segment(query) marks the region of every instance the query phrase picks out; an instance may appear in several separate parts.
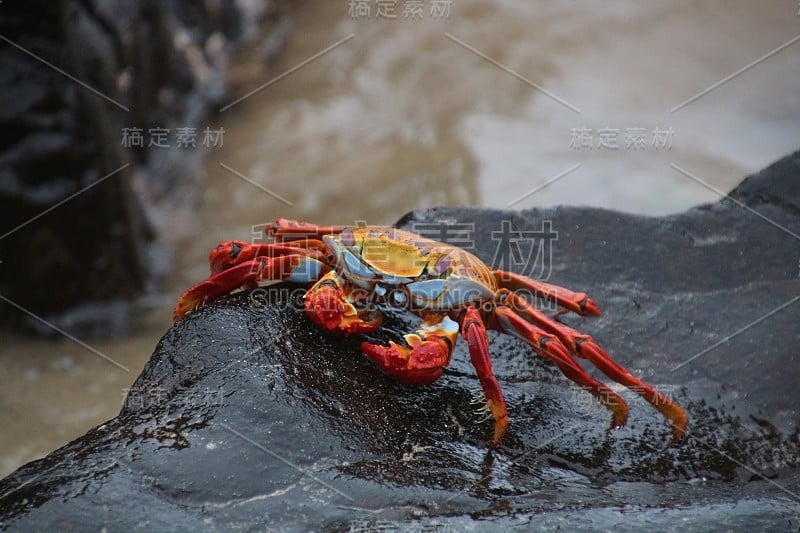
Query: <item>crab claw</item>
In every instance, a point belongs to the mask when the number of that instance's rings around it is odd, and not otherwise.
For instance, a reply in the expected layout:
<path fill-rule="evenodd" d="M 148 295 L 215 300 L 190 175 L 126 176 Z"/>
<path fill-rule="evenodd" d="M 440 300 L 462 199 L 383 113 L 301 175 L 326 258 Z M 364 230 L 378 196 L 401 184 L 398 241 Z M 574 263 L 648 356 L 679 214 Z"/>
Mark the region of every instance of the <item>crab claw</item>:
<path fill-rule="evenodd" d="M 209 253 L 209 262 L 212 274 L 217 274 L 227 269 L 236 264 L 242 251 L 252 247 L 248 243 L 240 241 L 227 241 L 220 244 Z M 252 253 L 249 256 L 242 259 L 252 259 Z"/>
<path fill-rule="evenodd" d="M 357 310 L 352 303 L 348 301 L 335 272 L 331 272 L 325 276 L 305 294 L 305 306 L 306 314 L 315 325 L 324 329 L 346 335 L 371 332 L 380 327 L 382 320 L 381 314 L 377 311 L 368 309 Z"/>
<path fill-rule="evenodd" d="M 361 349 L 364 354 L 381 368 L 387 374 L 403 382 L 416 385 L 430 384 L 441 376 L 443 368 L 449 360 L 451 350 L 450 345 L 445 339 L 430 334 L 427 339 L 423 341 L 417 334 L 409 334 L 404 337 L 411 347 L 406 347 L 391 341 L 388 346 L 384 346 L 365 342 L 361 343 Z"/>

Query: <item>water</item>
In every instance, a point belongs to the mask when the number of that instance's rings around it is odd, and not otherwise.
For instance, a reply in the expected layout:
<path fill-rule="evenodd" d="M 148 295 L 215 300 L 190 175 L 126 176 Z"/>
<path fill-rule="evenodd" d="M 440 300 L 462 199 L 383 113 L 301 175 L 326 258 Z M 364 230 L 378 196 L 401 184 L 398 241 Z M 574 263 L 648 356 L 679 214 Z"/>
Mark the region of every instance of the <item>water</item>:
<path fill-rule="evenodd" d="M 124 389 L 133 382 L 169 323 L 170 303 L 186 287 L 207 275 L 206 253 L 218 240 L 251 239 L 252 226 L 280 216 L 326 223 L 392 223 L 409 210 L 436 205 L 482 205 L 516 209 L 559 204 L 590 205 L 652 215 L 678 212 L 696 204 L 715 201 L 747 175 L 797 148 L 800 137 L 800 42 L 793 44 L 676 111 L 671 110 L 799 34 L 800 20 L 797 2 L 675 1 L 668 5 L 636 3 L 471 1 L 455 0 L 448 18 L 434 20 L 426 9 L 422 20 L 404 20 L 400 1 L 397 20 L 371 19 L 348 17 L 347 2 L 306 2 L 292 14 L 294 29 L 285 53 L 275 65 L 268 65 L 253 52 L 234 67 L 235 86 L 231 102 L 353 33 L 355 37 L 208 121 L 225 128 L 224 147 L 210 151 L 206 167 L 209 179 L 197 188 L 197 202 L 159 212 L 162 239 L 175 250 L 174 272 L 164 289 L 164 305 L 135 337 L 91 345 L 129 368 L 127 373 L 70 341 L 46 342 L 14 338 L 0 349 L 0 403 L 5 413 L 0 441 L 0 476 L 55 448 L 118 413 Z M 271 195 L 224 168 L 221 163 L 270 190 Z M 592 148 L 575 146 L 581 137 L 590 137 Z M 597 148 L 601 138 L 611 146 Z"/>

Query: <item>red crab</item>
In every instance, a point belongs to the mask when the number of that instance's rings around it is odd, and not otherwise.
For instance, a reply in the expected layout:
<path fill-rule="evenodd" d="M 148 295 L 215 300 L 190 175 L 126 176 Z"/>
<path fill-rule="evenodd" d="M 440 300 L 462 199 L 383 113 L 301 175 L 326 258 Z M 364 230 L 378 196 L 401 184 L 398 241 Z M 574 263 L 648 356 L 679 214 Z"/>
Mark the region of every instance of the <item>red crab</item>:
<path fill-rule="evenodd" d="M 590 336 L 581 333 L 550 317 L 530 303 L 530 297 L 543 298 L 579 315 L 600 315 L 597 305 L 587 295 L 505 271 L 491 270 L 484 262 L 463 249 L 395 228 L 374 226 L 336 227 L 280 219 L 267 226 L 266 233 L 274 238 L 271 244 L 252 244 L 236 241 L 222 243 L 209 254 L 212 276 L 181 295 L 174 311 L 175 322 L 193 309 L 241 287 L 253 288 L 261 281 L 281 280 L 312 284 L 304 296 L 306 314 L 314 325 L 344 335 L 372 332 L 381 325 L 381 313 L 368 304 L 381 303 L 407 307 L 424 320 L 417 332 L 404 335 L 406 345 L 391 342 L 386 346 L 362 342 L 361 351 L 388 375 L 408 384 L 423 385 L 435 381 L 449 364 L 459 331 L 467 342 L 470 355 L 495 423 L 491 444 L 498 447 L 507 431 L 507 410 L 499 384 L 492 371 L 486 328 L 514 335 L 529 344 L 539 355 L 553 361 L 567 377 L 587 390 L 612 412 L 612 428 L 626 424 L 628 405 L 617 393 L 585 372 L 574 358 L 586 358 L 610 378 L 637 393 L 672 422 L 672 442 L 680 441 L 685 434 L 688 420 L 685 410 L 610 358 Z"/>

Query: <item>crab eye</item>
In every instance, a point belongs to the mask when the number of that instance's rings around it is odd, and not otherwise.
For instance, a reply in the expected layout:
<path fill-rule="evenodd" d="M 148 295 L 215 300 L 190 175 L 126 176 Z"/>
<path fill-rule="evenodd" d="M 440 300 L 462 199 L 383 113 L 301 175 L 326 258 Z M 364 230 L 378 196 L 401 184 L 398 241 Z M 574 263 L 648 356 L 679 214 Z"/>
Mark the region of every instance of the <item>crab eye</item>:
<path fill-rule="evenodd" d="M 236 243 L 232 243 L 231 245 L 230 258 L 232 259 L 236 259 L 243 248 L 240 245 Z"/>
<path fill-rule="evenodd" d="M 395 290 L 390 293 L 389 300 L 390 304 L 396 307 L 405 307 L 408 302 L 408 297 L 404 291 L 400 290 Z"/>
<path fill-rule="evenodd" d="M 329 263 L 333 263 L 335 259 L 335 258 L 334 254 L 330 253 L 326 255 L 326 262 Z"/>
<path fill-rule="evenodd" d="M 349 247 L 355 245 L 355 235 L 351 229 L 346 229 L 340 233 L 340 237 L 341 241 L 344 245 Z"/>

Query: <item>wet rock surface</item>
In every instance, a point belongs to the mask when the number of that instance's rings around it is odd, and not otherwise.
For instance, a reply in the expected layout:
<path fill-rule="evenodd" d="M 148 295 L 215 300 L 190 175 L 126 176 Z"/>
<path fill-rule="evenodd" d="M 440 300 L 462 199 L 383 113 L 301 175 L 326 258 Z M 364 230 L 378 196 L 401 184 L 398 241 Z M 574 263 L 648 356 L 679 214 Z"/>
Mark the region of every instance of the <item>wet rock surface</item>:
<path fill-rule="evenodd" d="M 471 528 L 518 526 L 537 529 L 721 529 L 796 530 L 800 524 L 800 461 L 796 388 L 800 371 L 800 277 L 800 215 L 800 151 L 743 182 L 726 200 L 670 217 L 646 218 L 596 209 L 562 208 L 509 212 L 475 209 L 437 209 L 411 213 L 399 223 L 408 229 L 442 221 L 474 224 L 475 253 L 488 262 L 509 261 L 525 248 L 504 250 L 503 220 L 512 231 L 540 231 L 549 219 L 554 233 L 549 281 L 591 293 L 605 313 L 596 319 L 564 315 L 562 320 L 594 336 L 616 360 L 688 408 L 691 434 L 681 446 L 668 447 L 669 426 L 659 413 L 627 390 L 621 392 L 632 408 L 627 427 L 607 432 L 610 415 L 516 338 L 489 333 L 494 366 L 510 409 L 511 430 L 502 447 L 490 452 L 487 446 L 492 421 L 481 421 L 470 402 L 479 387 L 462 341 L 446 374 L 432 386 L 416 388 L 393 382 L 359 354 L 359 339 L 333 336 L 315 329 L 302 314 L 298 286 L 281 283 L 268 291 L 234 294 L 191 314 L 165 335 L 117 417 L 41 460 L 26 465 L 0 483 L 0 523 L 11 529 L 45 529 L 66 523 L 88 529 L 339 529 L 392 525 Z M 395 338 L 415 326 L 416 319 L 402 310 L 386 310 L 385 326 L 372 340 Z"/>

